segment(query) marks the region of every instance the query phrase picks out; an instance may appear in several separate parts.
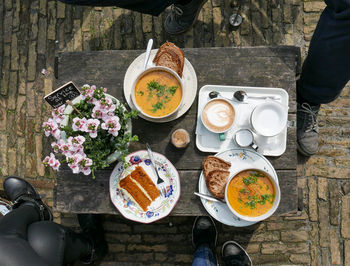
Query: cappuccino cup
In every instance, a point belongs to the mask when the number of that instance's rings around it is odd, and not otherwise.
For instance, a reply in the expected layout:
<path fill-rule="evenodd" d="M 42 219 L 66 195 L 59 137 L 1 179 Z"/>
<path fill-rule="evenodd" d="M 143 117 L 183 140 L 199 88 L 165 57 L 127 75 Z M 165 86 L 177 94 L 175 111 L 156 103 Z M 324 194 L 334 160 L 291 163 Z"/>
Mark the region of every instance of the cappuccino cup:
<path fill-rule="evenodd" d="M 218 98 L 220 99 L 213 99 L 206 103 L 201 113 L 201 119 L 204 126 L 210 131 L 214 133 L 218 133 L 221 141 L 225 140 L 225 133 L 233 126 L 235 119 L 235 110 L 232 104 L 228 101 L 224 99 Z"/>

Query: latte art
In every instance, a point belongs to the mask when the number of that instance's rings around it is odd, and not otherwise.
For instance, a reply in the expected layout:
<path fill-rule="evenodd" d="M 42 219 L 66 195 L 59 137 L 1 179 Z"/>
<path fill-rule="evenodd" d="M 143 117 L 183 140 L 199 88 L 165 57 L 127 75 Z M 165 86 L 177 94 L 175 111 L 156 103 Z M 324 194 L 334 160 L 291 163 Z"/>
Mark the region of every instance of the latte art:
<path fill-rule="evenodd" d="M 202 112 L 202 120 L 204 124 L 209 130 L 220 133 L 230 129 L 234 121 L 235 114 L 233 106 L 228 102 L 224 100 L 220 99 L 216 99 L 207 103 Z"/>

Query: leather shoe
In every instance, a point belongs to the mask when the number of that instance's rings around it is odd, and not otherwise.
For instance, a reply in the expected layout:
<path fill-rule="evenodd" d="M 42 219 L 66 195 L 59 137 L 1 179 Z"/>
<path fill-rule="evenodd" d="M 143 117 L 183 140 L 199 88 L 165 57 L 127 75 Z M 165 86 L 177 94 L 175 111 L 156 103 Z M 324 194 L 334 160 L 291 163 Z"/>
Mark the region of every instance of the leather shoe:
<path fill-rule="evenodd" d="M 208 216 L 200 216 L 198 217 L 197 217 L 194 223 L 192 231 L 192 240 L 193 244 L 196 249 L 202 244 L 208 244 L 209 246 L 212 250 L 214 254 L 217 240 L 217 230 L 214 222 L 212 218 Z"/>
<path fill-rule="evenodd" d="M 81 228 L 84 234 L 89 240 L 92 247 L 91 255 L 87 258 L 82 259 L 82 262 L 88 264 L 101 261 L 103 257 L 107 254 L 108 250 L 108 246 L 106 241 L 104 237 L 104 231 L 101 220 L 99 215 L 95 214 L 78 214 L 77 216 Z"/>
<path fill-rule="evenodd" d="M 28 205 L 32 205 L 38 210 L 41 220 L 52 220 L 53 216 L 49 207 L 44 204 L 41 199 L 40 196 L 34 187 L 27 181 L 22 178 L 15 176 L 10 176 L 5 179 L 3 186 L 4 190 L 8 197 L 13 203 L 13 209 L 18 208 L 21 204 Z"/>
<path fill-rule="evenodd" d="M 249 256 L 245 250 L 237 243 L 234 241 L 228 241 L 223 244 L 222 249 L 222 256 L 225 263 L 225 265 L 250 266 L 251 266 L 252 262 Z"/>

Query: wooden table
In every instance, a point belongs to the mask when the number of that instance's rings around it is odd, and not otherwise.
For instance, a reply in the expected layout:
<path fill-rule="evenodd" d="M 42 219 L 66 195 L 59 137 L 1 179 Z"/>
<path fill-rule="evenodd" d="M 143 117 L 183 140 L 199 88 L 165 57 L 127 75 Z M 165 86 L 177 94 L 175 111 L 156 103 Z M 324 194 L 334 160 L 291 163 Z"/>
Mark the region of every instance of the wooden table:
<path fill-rule="evenodd" d="M 289 94 L 289 120 L 295 120 L 296 106 L 295 83 L 295 77 L 300 68 L 299 60 L 300 54 L 299 48 L 284 46 L 280 47 L 226 48 L 207 48 L 183 49 L 185 55 L 192 64 L 196 72 L 198 80 L 198 91 L 204 84 L 211 84 L 284 88 Z M 197 105 L 197 98 L 189 110 L 183 117 L 171 122 L 158 124 L 149 122 L 140 118 L 133 121 L 133 133 L 139 136 L 141 142 L 131 145 L 130 151 L 144 149 L 146 142 L 150 143 L 154 151 L 164 154 L 175 166 L 179 171 L 181 183 L 181 196 L 171 215 L 185 216 L 208 215 L 201 202 L 193 193 L 198 190 L 198 181 L 201 170 L 201 162 L 208 154 L 198 150 L 195 145 L 195 132 Z M 123 82 L 125 73 L 130 63 L 143 51 L 131 50 L 113 51 L 77 52 L 62 53 L 58 56 L 56 74 L 58 78 L 58 86 L 72 80 L 79 86 L 86 84 L 108 87 L 108 93 L 125 102 L 123 94 Z M 67 169 L 59 171 L 54 196 L 54 205 L 57 211 L 69 213 L 100 213 L 119 214 L 110 200 L 109 193 L 109 178 L 112 168 L 98 171 L 94 181 L 90 176 L 74 175 Z M 296 134 L 295 128 L 288 128 L 288 137 L 286 153 L 279 157 L 268 157 L 278 174 L 282 198 L 276 214 L 296 212 L 298 204 L 296 168 L 297 167 Z M 191 144 L 184 150 L 175 149 L 169 142 L 169 135 L 175 128 L 184 128 L 191 134 Z"/>

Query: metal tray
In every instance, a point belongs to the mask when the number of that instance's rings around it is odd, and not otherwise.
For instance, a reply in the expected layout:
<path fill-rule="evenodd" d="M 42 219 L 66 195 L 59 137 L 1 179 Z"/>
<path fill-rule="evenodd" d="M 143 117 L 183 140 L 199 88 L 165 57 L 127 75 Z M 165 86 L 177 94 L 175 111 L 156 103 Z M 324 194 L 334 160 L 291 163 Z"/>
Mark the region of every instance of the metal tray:
<path fill-rule="evenodd" d="M 251 113 L 255 106 L 267 100 L 263 99 L 255 99 L 249 98 L 246 103 L 241 103 L 234 99 L 231 102 L 235 108 L 236 114 L 234 125 L 226 134 L 226 141 L 220 141 L 218 135 L 207 130 L 202 123 L 200 116 L 202 110 L 205 104 L 210 100 L 209 95 L 210 91 L 218 91 L 223 96 L 227 98 L 233 98 L 233 94 L 235 91 L 242 90 L 246 91 L 248 95 L 255 96 L 279 96 L 280 100 L 275 100 L 288 108 L 289 96 L 285 90 L 280 88 L 255 87 L 235 86 L 211 85 L 205 85 L 200 89 L 198 97 L 198 107 L 196 133 L 196 145 L 198 149 L 204 152 L 210 152 L 214 153 L 233 148 L 239 148 L 233 139 L 236 131 L 243 128 L 251 129 L 250 120 Z M 261 154 L 268 156 L 280 156 L 285 152 L 287 139 L 287 125 L 280 134 L 272 137 L 265 137 L 253 133 L 255 142 L 259 147 L 257 151 Z"/>

